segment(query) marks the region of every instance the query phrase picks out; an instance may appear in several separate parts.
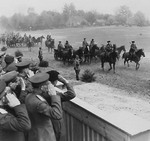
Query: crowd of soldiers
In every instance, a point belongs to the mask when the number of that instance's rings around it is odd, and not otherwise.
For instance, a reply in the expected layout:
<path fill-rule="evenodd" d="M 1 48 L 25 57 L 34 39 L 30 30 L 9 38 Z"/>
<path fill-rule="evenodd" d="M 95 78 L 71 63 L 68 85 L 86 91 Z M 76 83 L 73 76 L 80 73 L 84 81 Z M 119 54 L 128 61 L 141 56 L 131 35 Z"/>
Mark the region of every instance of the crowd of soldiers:
<path fill-rule="evenodd" d="M 30 65 L 32 63 L 28 60 L 24 60 L 19 58 L 16 64 L 14 57 L 10 55 L 6 55 L 3 61 L 6 63 L 5 67 L 0 66 L 0 140 L 3 141 L 58 141 L 65 136 L 65 131 L 66 131 L 64 126 L 63 115 L 62 102 L 68 101 L 72 99 L 76 96 L 75 92 L 72 86 L 67 79 L 65 79 L 57 70 L 52 70 L 33 72 Z M 64 85 L 66 89 L 65 92 L 58 88 L 58 81 L 62 83 L 63 87 Z"/>

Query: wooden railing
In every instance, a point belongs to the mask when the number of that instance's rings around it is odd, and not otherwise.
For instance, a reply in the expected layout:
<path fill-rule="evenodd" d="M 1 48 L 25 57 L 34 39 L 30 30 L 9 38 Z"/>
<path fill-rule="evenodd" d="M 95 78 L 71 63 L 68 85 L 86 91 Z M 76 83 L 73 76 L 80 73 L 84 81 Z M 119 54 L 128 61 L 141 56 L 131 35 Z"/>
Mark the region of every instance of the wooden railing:
<path fill-rule="evenodd" d="M 77 98 L 76 98 L 69 102 L 65 102 L 63 105 L 66 130 L 66 135 L 62 137 L 61 141 L 150 141 L 150 122 L 144 120 L 139 118 L 136 116 L 126 112 L 117 113 L 112 115 L 113 114 L 106 114 L 104 113 L 100 110 Z"/>

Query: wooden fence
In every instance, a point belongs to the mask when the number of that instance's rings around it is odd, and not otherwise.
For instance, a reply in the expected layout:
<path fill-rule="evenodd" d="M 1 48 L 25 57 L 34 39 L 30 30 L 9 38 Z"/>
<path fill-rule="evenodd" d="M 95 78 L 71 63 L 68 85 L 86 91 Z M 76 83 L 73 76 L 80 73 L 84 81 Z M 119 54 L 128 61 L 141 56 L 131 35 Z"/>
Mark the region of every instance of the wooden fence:
<path fill-rule="evenodd" d="M 63 105 L 66 130 L 66 135 L 60 140 L 63 141 L 150 141 L 150 122 L 142 119 L 138 117 L 127 112 L 120 112 L 113 114 L 106 114 L 100 110 L 77 98 L 76 98 L 69 102 L 65 102 Z"/>

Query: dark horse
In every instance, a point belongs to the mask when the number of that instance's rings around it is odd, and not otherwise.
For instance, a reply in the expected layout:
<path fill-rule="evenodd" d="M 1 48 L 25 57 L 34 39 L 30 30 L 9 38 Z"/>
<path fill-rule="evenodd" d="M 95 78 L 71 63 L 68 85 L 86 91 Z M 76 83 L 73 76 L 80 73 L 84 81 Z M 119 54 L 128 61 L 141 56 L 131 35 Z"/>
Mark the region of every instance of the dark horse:
<path fill-rule="evenodd" d="M 110 71 L 112 68 L 112 64 L 113 66 L 113 70 L 115 74 L 115 69 L 116 59 L 119 59 L 118 54 L 114 49 L 113 51 L 108 53 L 109 52 L 102 52 L 100 56 L 101 62 L 101 66 L 104 71 L 104 63 L 107 62 L 109 63 L 110 67 L 108 71 Z"/>
<path fill-rule="evenodd" d="M 51 52 L 52 53 L 55 47 L 55 43 L 54 39 L 49 40 L 51 41 L 47 40 L 45 42 L 46 47 L 48 47 L 48 52 Z"/>
<path fill-rule="evenodd" d="M 121 46 L 116 48 L 117 54 L 118 52 L 118 56 L 120 59 L 120 55 L 122 51 L 126 52 L 125 46 L 123 45 Z"/>
<path fill-rule="evenodd" d="M 101 52 L 100 48 L 96 45 L 98 44 L 94 44 L 92 48 L 90 50 L 90 63 L 94 57 L 96 62 L 97 58 Z"/>
<path fill-rule="evenodd" d="M 63 49 L 61 53 L 62 60 L 65 66 L 66 62 L 69 64 L 72 64 L 74 62 L 75 56 L 75 50 L 74 52 L 73 48 L 69 48 L 71 49 Z"/>
<path fill-rule="evenodd" d="M 134 53 L 132 57 L 129 53 L 129 52 L 124 53 L 122 57 L 124 60 L 124 66 L 127 62 L 129 68 L 129 60 L 132 61 L 134 61 L 136 64 L 136 68 L 134 69 L 138 70 L 140 66 L 139 61 L 141 60 L 141 56 L 145 57 L 145 54 L 143 49 L 138 49 L 135 53 L 135 55 Z"/>

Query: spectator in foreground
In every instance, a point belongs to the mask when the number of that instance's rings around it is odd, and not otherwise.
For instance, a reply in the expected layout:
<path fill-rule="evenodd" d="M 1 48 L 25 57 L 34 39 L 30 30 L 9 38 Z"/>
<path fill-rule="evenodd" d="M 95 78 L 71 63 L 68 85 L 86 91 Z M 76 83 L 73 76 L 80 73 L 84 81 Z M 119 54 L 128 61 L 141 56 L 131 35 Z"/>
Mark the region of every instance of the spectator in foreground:
<path fill-rule="evenodd" d="M 75 92 L 72 86 L 69 82 L 69 81 L 59 74 L 60 73 L 55 70 L 50 70 L 52 71 L 47 71 L 47 72 L 49 75 L 49 81 L 55 86 L 56 94 L 60 96 L 61 98 L 61 102 L 66 102 L 71 100 L 72 99 L 76 96 Z M 65 124 L 63 118 L 59 120 L 52 119 L 52 122 L 56 137 L 56 140 L 58 141 L 65 136 Z M 67 91 L 64 92 L 59 90 L 57 87 L 57 83 L 58 81 L 62 83 L 64 83 L 62 84 L 66 87 Z M 51 101 L 48 103 L 51 104 Z"/>
<path fill-rule="evenodd" d="M 17 97 L 13 94 L 8 92 L 6 88 L 6 82 L 5 84 L 4 80 L 0 80 L 0 116 L 0 141 L 24 141 L 25 139 L 24 132 L 30 129 L 31 127 L 31 123 L 29 118 L 28 115 L 26 108 L 24 104 L 20 104 L 20 102 Z"/>

